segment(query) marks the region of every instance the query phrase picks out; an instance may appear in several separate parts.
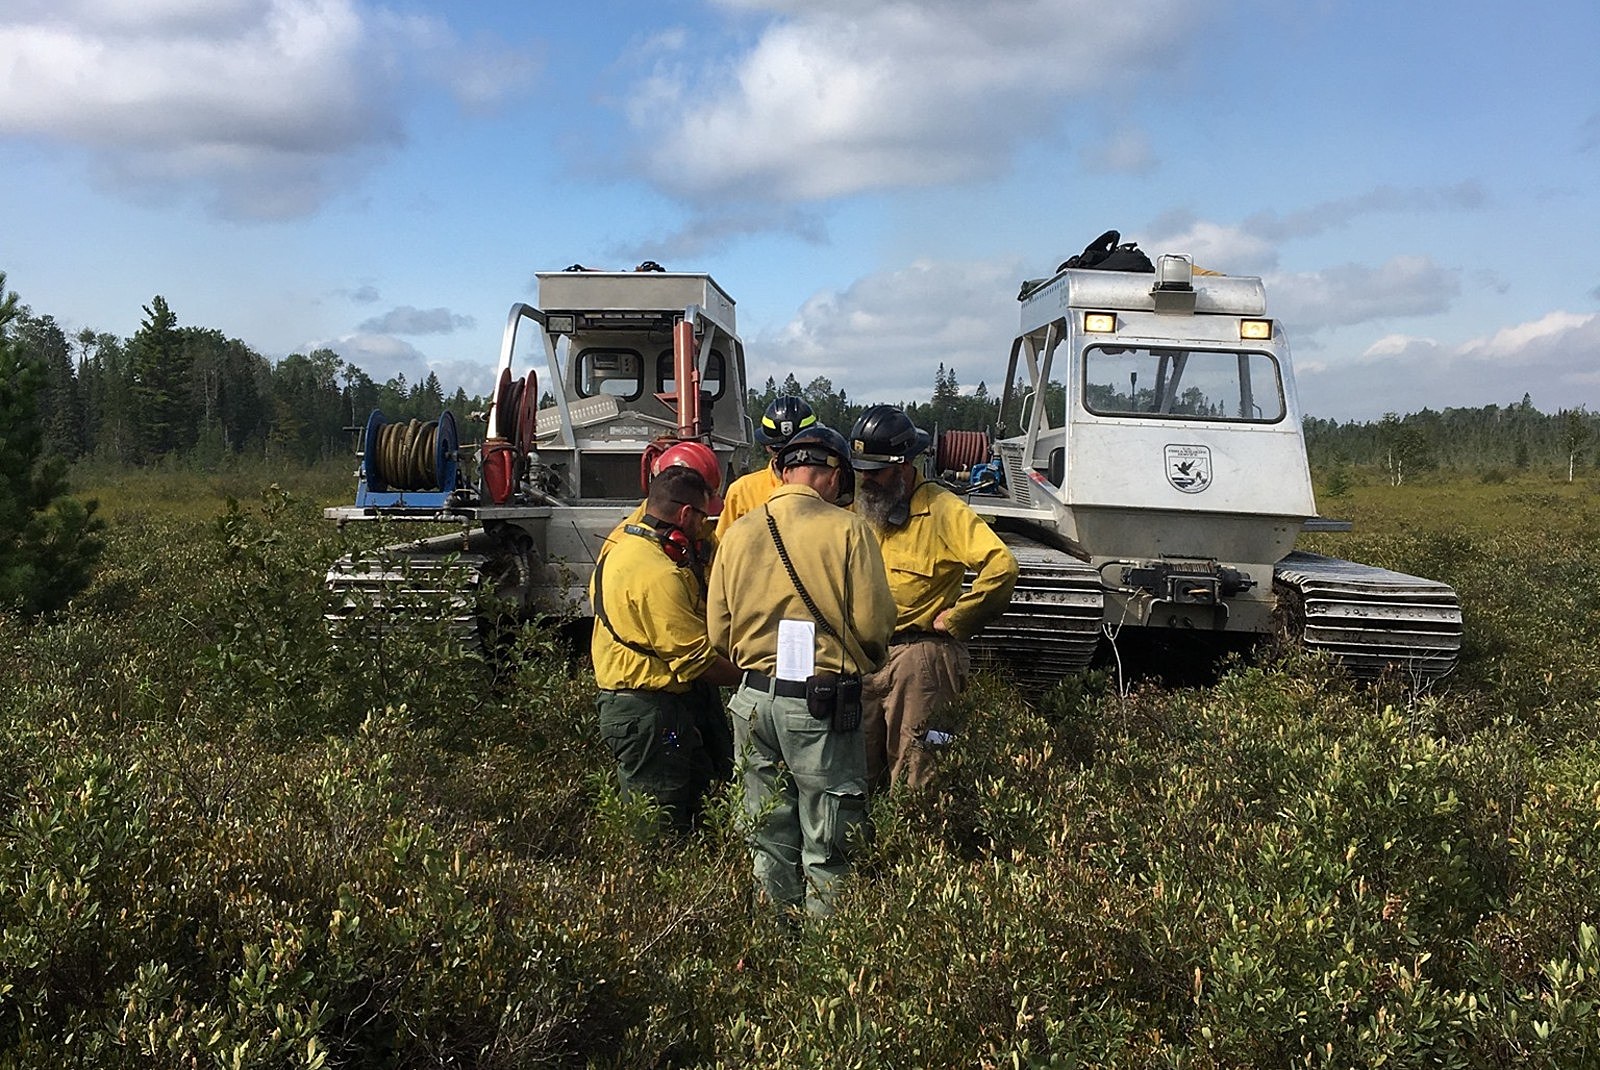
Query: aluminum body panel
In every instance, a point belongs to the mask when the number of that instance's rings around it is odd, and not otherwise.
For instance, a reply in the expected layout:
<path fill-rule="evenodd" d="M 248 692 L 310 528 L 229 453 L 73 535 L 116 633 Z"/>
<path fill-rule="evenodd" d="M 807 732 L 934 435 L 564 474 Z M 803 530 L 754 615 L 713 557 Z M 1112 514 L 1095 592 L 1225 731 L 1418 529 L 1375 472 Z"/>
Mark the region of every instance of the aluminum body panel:
<path fill-rule="evenodd" d="M 1153 275 L 1146 273 L 1088 270 L 1065 270 L 1028 295 L 1022 302 L 1021 329 L 1026 332 L 1041 328 L 1070 309 L 1156 312 L 1156 299 L 1152 293 Z M 1198 275 L 1193 278 L 1196 313 L 1256 317 L 1266 315 L 1265 288 L 1260 278 L 1246 276 Z"/>
<path fill-rule="evenodd" d="M 547 313 L 657 310 L 681 314 L 687 307 L 697 306 L 729 333 L 736 333 L 735 303 L 708 274 L 660 272 L 563 272 L 536 272 L 541 307 Z"/>

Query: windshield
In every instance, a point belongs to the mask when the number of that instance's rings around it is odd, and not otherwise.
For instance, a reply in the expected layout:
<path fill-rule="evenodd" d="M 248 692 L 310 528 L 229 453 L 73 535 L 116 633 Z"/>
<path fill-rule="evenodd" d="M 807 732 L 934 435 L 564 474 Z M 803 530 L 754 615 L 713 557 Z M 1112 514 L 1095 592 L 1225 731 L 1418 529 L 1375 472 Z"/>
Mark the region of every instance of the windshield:
<path fill-rule="evenodd" d="M 1285 416 L 1285 406 L 1277 362 L 1265 352 L 1202 350 L 1160 347 L 1145 348 L 1099 345 L 1088 348 L 1084 362 L 1085 374 L 1084 403 L 1091 412 L 1104 415 L 1133 414 L 1163 418 L 1274 423 Z"/>

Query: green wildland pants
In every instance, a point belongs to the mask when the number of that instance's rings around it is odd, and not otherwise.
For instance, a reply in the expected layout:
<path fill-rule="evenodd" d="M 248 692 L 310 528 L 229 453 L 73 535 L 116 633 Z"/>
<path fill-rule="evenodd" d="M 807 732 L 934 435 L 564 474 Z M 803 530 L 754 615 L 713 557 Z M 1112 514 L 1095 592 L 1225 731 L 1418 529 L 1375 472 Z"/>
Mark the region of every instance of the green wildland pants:
<path fill-rule="evenodd" d="M 850 844 L 867 836 L 866 759 L 862 731 L 833 732 L 829 722 L 811 717 L 804 698 L 783 697 L 746 686 L 739 689 L 730 702 L 736 751 L 742 762 L 746 812 L 758 822 L 752 838 L 753 872 L 766 896 L 779 906 L 804 908 L 818 917 L 831 913 L 836 885 L 850 871 Z"/>
<path fill-rule="evenodd" d="M 665 810 L 669 824 L 678 831 L 691 829 L 700 815 L 704 797 L 717 783 L 731 779 L 733 742 L 729 724 L 716 687 L 699 682 L 688 692 L 681 694 L 661 691 L 601 691 L 596 698 L 601 734 L 617 764 L 619 785 L 625 798 L 638 794 L 647 795 Z"/>

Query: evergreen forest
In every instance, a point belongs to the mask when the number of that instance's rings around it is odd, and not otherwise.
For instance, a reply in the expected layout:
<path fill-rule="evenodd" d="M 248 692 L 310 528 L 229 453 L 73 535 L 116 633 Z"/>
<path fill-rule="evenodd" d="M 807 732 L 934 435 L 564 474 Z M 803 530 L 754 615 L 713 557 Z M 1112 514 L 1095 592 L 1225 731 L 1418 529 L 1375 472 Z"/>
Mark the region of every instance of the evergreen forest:
<path fill-rule="evenodd" d="M 431 420 L 447 407 L 461 420 L 487 408 L 487 400 L 458 388 L 448 396 L 434 373 L 413 384 L 400 374 L 381 383 L 326 348 L 272 362 L 241 341 L 212 328 L 182 325 L 176 312 L 158 294 L 145 308 L 140 329 L 129 339 L 85 328 L 69 336 L 52 316 L 19 304 L 10 331 L 19 360 L 40 369 L 39 420 L 42 452 L 70 463 L 88 459 L 128 467 L 181 461 L 203 468 L 242 458 L 307 464 L 350 456 L 355 432 L 375 407 L 390 421 Z M 1312 468 L 1337 492 L 1362 470 L 1397 485 L 1431 471 L 1496 479 L 1536 469 L 1561 472 L 1568 480 L 1595 466 L 1600 445 L 1600 415 L 1578 408 L 1541 413 L 1527 395 L 1501 404 L 1385 415 L 1381 420 L 1342 422 L 1306 415 L 1304 422 Z M 934 373 L 930 400 L 901 402 L 919 426 L 932 430 L 964 429 L 1016 434 L 1017 412 L 999 413 L 1001 400 L 982 379 L 971 389 L 961 386 L 954 368 L 940 362 Z M 791 373 L 748 390 L 748 410 L 754 420 L 779 394 L 805 396 L 824 423 L 846 432 L 865 406 L 824 376 L 802 384 Z"/>

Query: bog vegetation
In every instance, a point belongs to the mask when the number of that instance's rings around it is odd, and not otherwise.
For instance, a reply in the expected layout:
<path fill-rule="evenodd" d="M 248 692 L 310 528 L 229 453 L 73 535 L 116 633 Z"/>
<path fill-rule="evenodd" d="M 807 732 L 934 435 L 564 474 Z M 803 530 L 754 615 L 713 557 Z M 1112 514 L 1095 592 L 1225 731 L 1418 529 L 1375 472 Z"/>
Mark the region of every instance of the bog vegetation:
<path fill-rule="evenodd" d="M 105 548 L 92 582 L 61 608 L 0 611 L 0 1066 L 665 1066 L 1568 1067 L 1600 1064 L 1600 537 L 1591 467 L 1561 455 L 1563 421 L 1511 406 L 1483 416 L 1523 430 L 1484 436 L 1481 468 L 1399 448 L 1378 428 L 1326 428 L 1317 465 L 1323 512 L 1354 519 L 1354 533 L 1306 538 L 1306 547 L 1448 581 L 1462 594 L 1468 643 L 1458 672 L 1427 690 L 1400 675 L 1361 687 L 1327 663 L 1285 650 L 1230 665 L 1215 687 L 1175 690 L 1094 673 L 1028 697 L 987 676 L 941 726 L 953 731 L 937 790 L 879 800 L 875 835 L 833 921 L 791 929 L 752 902 L 740 812 L 730 793 L 692 840 L 662 845 L 639 808 L 618 801 L 594 724 L 591 680 L 551 631 L 529 628 L 493 663 L 464 650 L 449 627 L 329 634 L 321 576 L 334 556 L 392 533 L 339 534 L 318 513 L 350 492 L 347 460 L 282 476 L 246 450 L 219 464 L 124 468 L 107 456 L 78 467 L 79 491 L 99 499 Z"/>
<path fill-rule="evenodd" d="M 835 922 L 792 932 L 752 904 L 738 808 L 725 798 L 715 824 L 688 842 L 663 848 L 613 792 L 593 725 L 591 681 L 548 633 L 525 631 L 515 658 L 491 665 L 465 653 L 447 628 L 330 640 L 319 576 L 346 541 L 318 518 L 319 499 L 343 498 L 342 474 L 243 496 L 260 476 L 145 473 L 99 487 L 108 546 L 96 581 L 61 614 L 0 619 L 9 677 L 0 694 L 0 1060 L 11 1065 L 548 1065 L 1577 1066 L 1600 1058 L 1596 869 L 1600 854 L 1600 657 L 1594 485 L 1551 476 L 1391 485 L 1381 471 L 1361 471 L 1335 502 L 1358 531 L 1317 537 L 1316 548 L 1450 581 L 1463 593 L 1469 643 L 1459 672 L 1427 693 L 1400 677 L 1360 688 L 1329 665 L 1289 653 L 1236 667 L 1206 690 L 1123 689 L 1099 674 L 1028 699 L 987 678 L 955 714 L 940 790 L 881 801 L 874 842 Z"/>

